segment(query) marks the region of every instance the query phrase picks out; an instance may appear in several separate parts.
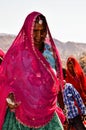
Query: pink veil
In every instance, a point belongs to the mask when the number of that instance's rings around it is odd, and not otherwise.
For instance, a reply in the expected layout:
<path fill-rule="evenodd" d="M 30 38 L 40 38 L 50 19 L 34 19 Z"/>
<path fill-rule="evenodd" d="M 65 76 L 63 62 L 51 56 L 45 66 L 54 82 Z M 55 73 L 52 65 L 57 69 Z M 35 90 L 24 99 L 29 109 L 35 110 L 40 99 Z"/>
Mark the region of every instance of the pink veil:
<path fill-rule="evenodd" d="M 13 92 L 16 100 L 17 102 L 21 102 L 20 106 L 16 108 L 15 112 L 16 118 L 18 121 L 27 126 L 34 127 L 36 128 L 44 125 L 49 122 L 53 115 L 56 109 L 57 94 L 59 90 L 59 86 L 62 85 L 63 80 L 62 79 L 62 69 L 58 51 L 55 46 L 49 30 L 48 25 L 47 26 L 48 38 L 53 51 L 54 56 L 56 61 L 57 73 L 57 77 L 54 73 L 51 67 L 40 52 L 34 47 L 33 38 L 33 32 L 34 22 L 36 18 L 36 17 L 41 14 L 37 12 L 33 12 L 27 16 L 23 25 L 19 33 L 14 41 L 12 45 L 7 52 L 5 56 L 4 60 L 2 64 L 2 69 L 0 73 L 0 120 L 1 120 L 0 124 L 0 128 L 1 130 L 3 124 L 6 112 L 7 106 L 6 101 L 6 97 L 7 97 L 9 93 Z"/>

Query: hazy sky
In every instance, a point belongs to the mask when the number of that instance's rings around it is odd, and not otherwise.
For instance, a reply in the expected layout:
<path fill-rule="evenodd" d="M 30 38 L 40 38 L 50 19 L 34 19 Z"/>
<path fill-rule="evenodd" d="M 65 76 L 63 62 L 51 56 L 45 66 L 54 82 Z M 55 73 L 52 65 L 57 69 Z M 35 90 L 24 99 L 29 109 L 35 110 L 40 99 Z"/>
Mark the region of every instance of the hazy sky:
<path fill-rule="evenodd" d="M 63 42 L 71 41 L 78 42 L 82 42 L 86 43 L 86 0 L 0 0 L 0 33 L 4 33 L 15 34 L 17 35 L 21 28 L 27 15 L 31 12 L 34 11 L 36 11 L 40 12 L 46 16 L 51 33 L 53 37 Z"/>

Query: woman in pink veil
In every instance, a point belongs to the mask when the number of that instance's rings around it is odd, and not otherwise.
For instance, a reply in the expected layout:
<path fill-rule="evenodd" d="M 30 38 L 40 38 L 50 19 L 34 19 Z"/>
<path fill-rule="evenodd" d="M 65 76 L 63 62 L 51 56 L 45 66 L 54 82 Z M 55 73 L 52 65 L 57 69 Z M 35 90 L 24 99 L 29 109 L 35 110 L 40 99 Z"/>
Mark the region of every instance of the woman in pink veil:
<path fill-rule="evenodd" d="M 58 52 L 52 38 L 45 18 L 41 13 L 37 12 L 32 12 L 27 16 L 23 25 L 19 33 L 14 41 L 12 45 L 7 52 L 5 56 L 4 61 L 2 64 L 2 69 L 0 73 L 0 126 L 0 130 L 6 130 L 4 129 L 11 130 L 53 130 L 63 130 L 63 128 L 57 113 L 56 111 L 57 107 L 57 95 L 59 91 L 62 86 L 62 69 Z M 64 119 L 64 117 L 62 114 L 63 118 L 61 119 Z M 45 42 L 48 41 L 48 44 Z"/>

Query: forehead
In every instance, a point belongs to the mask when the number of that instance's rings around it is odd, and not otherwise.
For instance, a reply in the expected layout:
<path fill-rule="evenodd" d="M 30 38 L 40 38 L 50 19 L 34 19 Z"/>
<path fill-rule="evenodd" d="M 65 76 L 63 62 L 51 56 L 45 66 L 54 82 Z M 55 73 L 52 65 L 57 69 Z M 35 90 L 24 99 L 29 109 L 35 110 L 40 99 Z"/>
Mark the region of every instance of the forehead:
<path fill-rule="evenodd" d="M 44 28 L 43 24 L 35 23 L 34 28 L 35 29 L 43 29 Z"/>
<path fill-rule="evenodd" d="M 74 63 L 72 59 L 68 59 L 68 64 L 73 64 Z"/>
<path fill-rule="evenodd" d="M 69 61 L 68 64 L 73 64 L 73 62 L 71 61 Z"/>
<path fill-rule="evenodd" d="M 43 24 L 35 23 L 33 30 L 33 31 L 37 31 L 37 30 L 45 32 L 47 32 L 47 29 Z"/>
<path fill-rule="evenodd" d="M 67 66 L 68 64 L 68 67 L 73 67 L 73 65 L 74 67 L 73 62 L 68 62 Z"/>

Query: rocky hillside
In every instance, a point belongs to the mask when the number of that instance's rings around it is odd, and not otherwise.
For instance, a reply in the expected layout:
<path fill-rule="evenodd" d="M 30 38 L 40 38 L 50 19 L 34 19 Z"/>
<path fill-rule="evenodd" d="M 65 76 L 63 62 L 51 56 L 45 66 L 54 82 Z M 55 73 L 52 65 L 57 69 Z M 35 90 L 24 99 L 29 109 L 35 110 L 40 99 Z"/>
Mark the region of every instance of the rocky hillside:
<path fill-rule="evenodd" d="M 86 54 L 85 56 L 86 52 L 86 43 L 78 43 L 67 41 L 69 42 L 64 43 L 56 39 L 54 39 L 54 41 L 57 47 L 60 54 L 61 59 L 64 67 L 65 65 L 65 63 L 68 57 L 71 55 L 75 57 L 79 60 L 80 63 L 84 70 L 84 65 L 86 69 L 86 63 L 85 65 L 86 61 Z M 11 45 L 14 39 L 15 39 L 15 35 L 5 34 L 0 34 L 0 48 L 6 52 Z"/>
<path fill-rule="evenodd" d="M 79 58 L 82 54 L 86 52 L 85 47 L 86 49 L 86 44 L 84 43 L 78 43 L 67 41 L 69 42 L 64 43 L 60 41 L 59 41 L 56 39 L 54 39 L 54 40 L 59 51 L 60 55 L 62 59 L 66 59 L 71 55 L 77 58 Z"/>
<path fill-rule="evenodd" d="M 0 48 L 6 52 L 15 38 L 15 35 L 5 34 L 0 34 Z"/>

